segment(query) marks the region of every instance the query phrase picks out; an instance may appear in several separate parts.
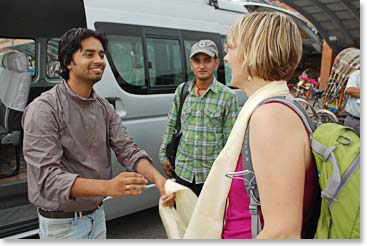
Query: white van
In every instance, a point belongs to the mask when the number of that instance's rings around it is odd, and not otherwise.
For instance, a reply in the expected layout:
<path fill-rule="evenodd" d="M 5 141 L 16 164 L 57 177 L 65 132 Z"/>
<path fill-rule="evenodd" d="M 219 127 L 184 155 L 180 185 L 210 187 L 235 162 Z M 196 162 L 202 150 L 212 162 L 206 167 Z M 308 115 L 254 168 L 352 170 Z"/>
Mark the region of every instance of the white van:
<path fill-rule="evenodd" d="M 59 65 L 57 60 L 58 46 L 58 38 L 67 30 L 73 27 L 86 27 L 104 32 L 108 39 L 107 64 L 102 80 L 94 86 L 98 94 L 108 99 L 122 119 L 134 141 L 152 156 L 155 167 L 163 173 L 159 161 L 158 154 L 163 132 L 166 125 L 167 113 L 173 98 L 173 94 L 178 84 L 193 77 L 189 65 L 189 51 L 193 43 L 201 39 L 211 39 L 218 45 L 221 63 L 216 75 L 218 80 L 228 85 L 230 84 L 230 71 L 223 61 L 223 45 L 229 26 L 247 10 L 243 7 L 222 1 L 227 10 L 215 8 L 212 4 L 217 1 L 195 0 L 77 0 L 52 1 L 48 0 L 29 1 L 25 0 L 5 0 L 1 2 L 0 29 L 0 91 L 0 95 L 9 95 L 9 79 L 1 76 L 11 62 L 6 63 L 6 54 L 14 52 L 25 54 L 17 64 L 25 63 L 26 69 L 21 72 L 29 76 L 29 89 L 23 97 L 27 104 L 42 93 L 61 81 L 57 73 Z M 38 233 L 38 221 L 35 207 L 29 203 L 27 193 L 26 165 L 21 153 L 21 129 L 16 129 L 12 132 L 8 131 L 9 125 L 4 126 L 4 119 L 0 118 L 0 201 L 0 238 L 18 238 L 27 237 Z M 157 205 L 159 195 L 154 185 L 150 184 L 143 194 L 137 197 L 115 198 L 107 197 L 104 202 L 107 220 L 109 220 Z M 124 170 L 112 153 L 113 171 L 114 176 Z M 247 98 L 235 88 L 240 106 Z M 3 112 L 9 112 L 4 105 L 4 110 L 0 109 L 0 117 Z M 3 134 L 8 134 L 9 138 L 5 138 Z"/>

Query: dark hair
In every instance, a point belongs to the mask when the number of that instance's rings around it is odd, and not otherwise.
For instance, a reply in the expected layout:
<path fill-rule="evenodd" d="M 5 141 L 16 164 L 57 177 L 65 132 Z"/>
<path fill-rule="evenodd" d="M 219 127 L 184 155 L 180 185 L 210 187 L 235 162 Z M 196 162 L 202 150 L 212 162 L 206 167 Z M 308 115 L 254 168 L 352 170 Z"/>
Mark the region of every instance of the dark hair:
<path fill-rule="evenodd" d="M 104 34 L 100 32 L 85 28 L 72 28 L 64 33 L 59 42 L 58 56 L 60 63 L 60 70 L 59 75 L 66 80 L 70 79 L 69 78 L 69 71 L 66 66 L 71 63 L 72 59 L 72 55 L 77 51 L 82 48 L 81 45 L 81 41 L 90 37 L 94 37 L 100 41 L 105 51 L 106 51 L 107 47 L 107 40 Z"/>

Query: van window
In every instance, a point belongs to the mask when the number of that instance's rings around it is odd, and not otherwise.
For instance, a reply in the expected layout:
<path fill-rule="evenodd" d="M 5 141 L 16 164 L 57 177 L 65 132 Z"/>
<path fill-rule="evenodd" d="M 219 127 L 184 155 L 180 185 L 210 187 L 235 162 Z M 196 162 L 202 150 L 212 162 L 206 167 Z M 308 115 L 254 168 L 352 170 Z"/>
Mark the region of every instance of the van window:
<path fill-rule="evenodd" d="M 31 39 L 18 39 L 4 38 L 0 38 L 0 65 L 2 65 L 2 55 L 6 53 L 13 52 L 20 52 L 24 53 L 27 57 L 28 67 L 28 71 L 32 74 L 32 78 L 35 77 L 36 73 L 36 68 L 35 47 L 35 41 Z"/>
<path fill-rule="evenodd" d="M 225 74 L 225 84 L 228 86 L 232 85 L 231 84 L 231 70 L 229 65 L 228 62 L 224 62 Z"/>
<path fill-rule="evenodd" d="M 185 40 L 184 43 L 186 60 L 187 72 L 187 76 L 188 80 L 192 80 L 194 77 L 194 75 L 190 67 L 190 58 L 191 48 L 193 44 L 197 42 L 198 41 L 189 40 Z"/>
<path fill-rule="evenodd" d="M 179 40 L 164 39 L 156 38 L 147 38 L 147 43 L 148 63 L 150 79 L 150 86 L 167 85 L 177 85 L 184 81 L 183 68 L 182 59 Z"/>
<path fill-rule="evenodd" d="M 219 49 L 223 49 L 220 40 L 221 36 L 217 33 L 210 33 L 166 28 L 101 22 L 95 22 L 96 30 L 105 33 L 108 40 L 109 46 L 106 55 L 114 76 L 122 89 L 130 93 L 137 94 L 155 94 L 172 93 L 180 83 L 195 78 L 190 67 L 190 53 L 192 45 L 196 42 L 202 39 L 210 39 L 216 42 Z M 224 82 L 224 67 L 221 60 L 221 64 L 215 74 L 218 80 Z M 223 52 L 219 51 L 219 59 L 222 59 Z"/>
<path fill-rule="evenodd" d="M 112 35 L 107 35 L 109 47 L 108 49 L 114 64 L 114 66 L 121 78 L 127 83 L 131 85 L 140 87 L 145 85 L 145 80 L 144 61 L 142 41 L 141 37 L 128 36 Z"/>
<path fill-rule="evenodd" d="M 59 79 L 62 77 L 58 74 L 60 70 L 60 63 L 58 60 L 58 43 L 59 39 L 53 38 L 55 39 L 50 39 L 47 43 L 47 54 L 46 73 L 48 78 L 53 79 Z"/>
<path fill-rule="evenodd" d="M 225 84 L 228 86 L 232 85 L 231 84 L 231 70 L 229 66 L 228 62 L 226 62 L 224 61 L 225 77 Z M 223 48 L 226 41 L 226 37 L 222 37 L 222 44 Z M 224 56 L 226 55 L 225 53 Z"/>

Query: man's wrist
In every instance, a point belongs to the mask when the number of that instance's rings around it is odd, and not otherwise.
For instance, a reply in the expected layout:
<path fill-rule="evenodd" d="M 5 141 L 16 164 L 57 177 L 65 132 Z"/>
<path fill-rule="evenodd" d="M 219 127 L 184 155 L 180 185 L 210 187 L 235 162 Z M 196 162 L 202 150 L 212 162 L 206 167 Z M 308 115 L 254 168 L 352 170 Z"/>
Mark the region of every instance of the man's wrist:
<path fill-rule="evenodd" d="M 109 196 L 109 190 L 110 184 L 110 180 L 101 180 L 101 184 L 99 190 L 100 188 L 100 192 L 102 196 Z"/>
<path fill-rule="evenodd" d="M 154 182 L 156 186 L 160 193 L 160 195 L 164 195 L 165 193 L 164 184 L 165 186 L 166 178 L 160 174 L 159 174 L 154 177 L 154 180 L 155 178 Z"/>

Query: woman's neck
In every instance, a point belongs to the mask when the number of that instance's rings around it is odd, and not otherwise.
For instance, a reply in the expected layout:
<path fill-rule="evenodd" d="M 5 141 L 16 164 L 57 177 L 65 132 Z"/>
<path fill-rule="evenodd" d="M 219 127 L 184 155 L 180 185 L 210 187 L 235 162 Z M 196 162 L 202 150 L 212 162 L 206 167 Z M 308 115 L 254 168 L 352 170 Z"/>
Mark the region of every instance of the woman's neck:
<path fill-rule="evenodd" d="M 253 77 L 251 80 L 247 80 L 243 82 L 239 88 L 243 91 L 245 92 L 245 93 L 248 97 L 254 93 L 256 91 L 269 83 L 271 83 L 271 81 L 266 81 L 263 79 L 257 77 Z"/>

